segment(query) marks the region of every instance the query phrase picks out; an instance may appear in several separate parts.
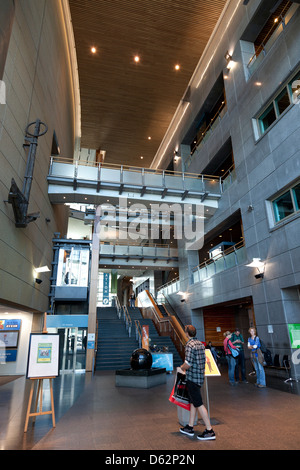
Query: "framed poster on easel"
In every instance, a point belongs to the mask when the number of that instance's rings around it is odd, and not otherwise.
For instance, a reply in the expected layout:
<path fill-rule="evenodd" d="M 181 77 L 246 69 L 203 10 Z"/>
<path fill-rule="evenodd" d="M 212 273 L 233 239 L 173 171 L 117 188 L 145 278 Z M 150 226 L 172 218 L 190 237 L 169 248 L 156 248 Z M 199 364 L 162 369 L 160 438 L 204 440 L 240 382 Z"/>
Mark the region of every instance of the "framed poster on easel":
<path fill-rule="evenodd" d="M 32 333 L 30 336 L 30 340 L 28 358 L 26 378 L 30 379 L 39 378 L 57 377 L 59 374 L 59 334 L 38 334 Z"/>

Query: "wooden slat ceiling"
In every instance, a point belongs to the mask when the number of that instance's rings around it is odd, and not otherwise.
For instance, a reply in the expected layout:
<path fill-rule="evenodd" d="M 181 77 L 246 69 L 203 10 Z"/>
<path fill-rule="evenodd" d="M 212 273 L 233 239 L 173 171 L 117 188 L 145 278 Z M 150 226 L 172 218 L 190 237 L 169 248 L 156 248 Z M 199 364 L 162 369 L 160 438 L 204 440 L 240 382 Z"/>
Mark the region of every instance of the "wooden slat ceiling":
<path fill-rule="evenodd" d="M 82 134 L 81 147 L 86 148 L 106 150 L 106 162 L 148 167 L 153 159 L 216 23 L 227 0 L 69 0 L 75 37 L 79 72 L 82 114 Z M 134 55 L 140 55 L 140 63 L 134 63 Z M 98 52 L 93 55 L 90 50 L 94 46 Z M 175 64 L 180 64 L 180 71 L 175 71 Z"/>

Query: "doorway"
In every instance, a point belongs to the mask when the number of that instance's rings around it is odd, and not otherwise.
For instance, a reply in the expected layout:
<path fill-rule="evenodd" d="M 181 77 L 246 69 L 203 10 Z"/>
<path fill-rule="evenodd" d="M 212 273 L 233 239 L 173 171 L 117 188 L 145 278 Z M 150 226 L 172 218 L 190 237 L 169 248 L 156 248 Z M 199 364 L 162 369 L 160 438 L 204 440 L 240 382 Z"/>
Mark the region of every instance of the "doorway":
<path fill-rule="evenodd" d="M 86 367 L 86 358 L 87 336 L 87 328 L 79 327 L 71 327 L 67 328 L 59 328 L 58 331 L 60 338 L 59 346 L 60 350 L 60 373 L 65 373 L 84 372 Z"/>

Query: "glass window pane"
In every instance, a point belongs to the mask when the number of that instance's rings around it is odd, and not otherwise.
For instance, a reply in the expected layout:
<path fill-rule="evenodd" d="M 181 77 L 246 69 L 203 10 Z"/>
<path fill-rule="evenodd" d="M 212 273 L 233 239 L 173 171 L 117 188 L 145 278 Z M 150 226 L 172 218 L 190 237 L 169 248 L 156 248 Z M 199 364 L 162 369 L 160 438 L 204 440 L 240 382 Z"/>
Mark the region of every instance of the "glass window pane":
<path fill-rule="evenodd" d="M 296 210 L 300 210 L 300 183 L 293 188 L 293 193 L 296 209 Z"/>
<path fill-rule="evenodd" d="M 259 119 L 261 127 L 261 131 L 264 133 L 271 125 L 276 119 L 275 108 L 274 110 L 273 102 L 262 115 Z"/>
<path fill-rule="evenodd" d="M 292 100 L 294 104 L 299 104 L 300 100 L 300 72 L 298 72 L 289 84 L 291 93 L 292 95 Z"/>
<path fill-rule="evenodd" d="M 289 107 L 290 103 L 290 101 L 287 89 L 286 87 L 280 94 L 276 100 L 276 103 L 279 115 L 280 115 Z"/>
<path fill-rule="evenodd" d="M 293 202 L 292 201 L 291 193 L 289 190 L 288 192 L 279 197 L 275 200 L 274 199 L 273 203 L 275 218 L 276 222 L 277 222 L 288 216 L 294 212 Z"/>

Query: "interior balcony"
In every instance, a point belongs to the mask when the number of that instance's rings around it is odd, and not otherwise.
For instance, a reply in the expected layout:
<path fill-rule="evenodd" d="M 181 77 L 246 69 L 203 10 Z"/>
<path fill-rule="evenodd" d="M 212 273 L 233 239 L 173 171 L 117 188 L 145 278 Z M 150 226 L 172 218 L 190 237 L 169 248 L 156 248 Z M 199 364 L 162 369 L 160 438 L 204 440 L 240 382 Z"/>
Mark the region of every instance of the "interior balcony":
<path fill-rule="evenodd" d="M 55 156 L 51 158 L 48 178 L 48 195 L 52 204 L 67 203 L 77 203 L 99 205 L 107 201 L 107 197 L 114 205 L 122 198 L 134 203 L 136 202 L 148 204 L 155 203 L 204 205 L 208 210 L 206 216 L 212 215 L 218 207 L 218 203 L 222 192 L 222 182 L 220 177 L 201 175 L 190 173 L 173 172 L 165 170 L 156 169 L 156 170 L 138 167 L 131 167 L 123 165 L 114 165 L 98 162 L 85 162 L 81 160 L 66 159 L 59 156 Z"/>

